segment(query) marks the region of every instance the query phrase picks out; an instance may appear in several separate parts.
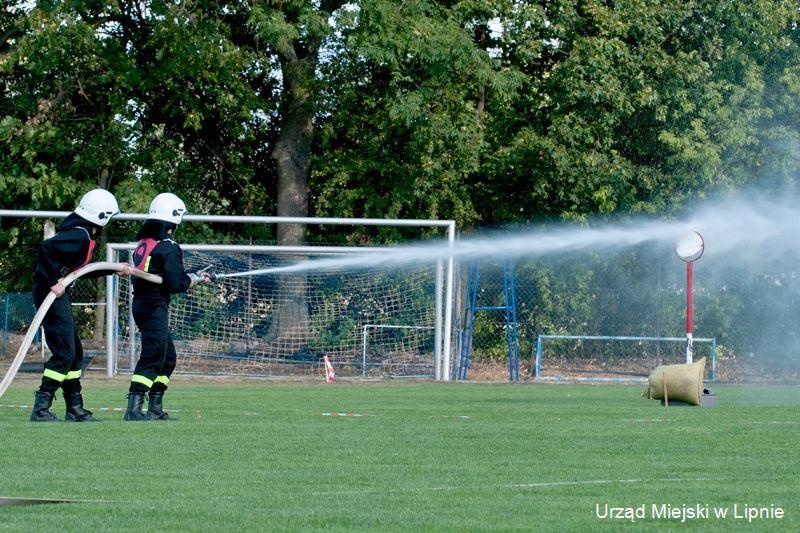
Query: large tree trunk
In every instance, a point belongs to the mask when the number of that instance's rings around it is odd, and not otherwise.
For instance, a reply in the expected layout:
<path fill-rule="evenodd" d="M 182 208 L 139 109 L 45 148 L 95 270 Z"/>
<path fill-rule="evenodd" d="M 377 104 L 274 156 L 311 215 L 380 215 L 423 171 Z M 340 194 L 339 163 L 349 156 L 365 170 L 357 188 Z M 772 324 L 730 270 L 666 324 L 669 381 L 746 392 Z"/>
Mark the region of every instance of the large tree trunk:
<path fill-rule="evenodd" d="M 281 61 L 282 78 L 281 125 L 278 140 L 271 155 L 276 162 L 278 178 L 277 216 L 296 217 L 308 216 L 308 181 L 310 173 L 314 129 L 313 122 L 317 92 L 317 70 L 320 48 L 325 32 L 306 28 L 308 32 L 303 37 L 292 42 L 279 39 L 275 46 Z M 309 330 L 308 326 L 307 277 L 303 274 L 278 276 L 276 287 L 275 312 L 268 336 L 283 354 L 308 353 Z M 282 245 L 299 245 L 305 243 L 306 237 L 305 226 L 301 224 L 279 224 L 277 230 L 277 242 Z M 346 0 L 321 0 L 316 14 L 327 20 L 333 12 L 344 4 Z M 283 10 L 288 19 L 300 27 L 305 26 L 296 18 L 300 12 L 279 1 L 273 9 Z M 305 257 L 293 256 L 292 261 L 300 261 Z"/>
<path fill-rule="evenodd" d="M 272 153 L 277 165 L 278 183 L 277 215 L 287 217 L 308 217 L 308 181 L 311 163 L 311 147 L 313 139 L 313 120 L 317 57 L 317 47 L 312 47 L 301 59 L 293 48 L 283 53 L 282 68 L 283 79 L 282 120 L 279 138 Z M 277 277 L 275 314 L 268 336 L 286 356 L 304 350 L 308 343 L 307 277 L 303 274 L 288 274 Z M 279 224 L 277 228 L 277 242 L 282 245 L 300 245 L 305 243 L 305 226 L 301 224 Z M 304 257 L 292 257 L 296 262 Z"/>
<path fill-rule="evenodd" d="M 308 180 L 311 162 L 311 146 L 313 139 L 313 125 L 315 72 L 317 61 L 315 51 L 313 57 L 284 61 L 282 70 L 284 87 L 282 106 L 283 117 L 280 134 L 272 155 L 277 164 L 278 184 L 277 212 L 278 216 L 294 217 L 304 217 L 308 215 Z M 277 232 L 278 243 L 288 245 L 305 243 L 305 226 L 300 224 L 279 224 Z"/>

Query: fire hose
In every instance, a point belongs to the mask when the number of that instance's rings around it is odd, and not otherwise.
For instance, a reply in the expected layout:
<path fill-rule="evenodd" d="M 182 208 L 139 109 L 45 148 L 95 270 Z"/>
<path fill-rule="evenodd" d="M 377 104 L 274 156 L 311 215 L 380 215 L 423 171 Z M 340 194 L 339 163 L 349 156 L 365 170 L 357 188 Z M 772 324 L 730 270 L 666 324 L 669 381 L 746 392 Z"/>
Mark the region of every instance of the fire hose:
<path fill-rule="evenodd" d="M 51 291 L 46 297 L 38 309 L 30 325 L 15 357 L 0 384 L 0 398 L 5 393 L 18 371 L 26 355 L 36 333 L 42 321 L 56 298 L 56 294 Z M 122 271 L 121 263 L 100 262 L 87 265 L 67 275 L 61 280 L 61 284 L 66 288 L 78 279 L 86 274 L 100 270 L 110 270 L 118 272 Z M 131 275 L 156 284 L 162 284 L 162 277 L 136 269 L 130 268 Z"/>

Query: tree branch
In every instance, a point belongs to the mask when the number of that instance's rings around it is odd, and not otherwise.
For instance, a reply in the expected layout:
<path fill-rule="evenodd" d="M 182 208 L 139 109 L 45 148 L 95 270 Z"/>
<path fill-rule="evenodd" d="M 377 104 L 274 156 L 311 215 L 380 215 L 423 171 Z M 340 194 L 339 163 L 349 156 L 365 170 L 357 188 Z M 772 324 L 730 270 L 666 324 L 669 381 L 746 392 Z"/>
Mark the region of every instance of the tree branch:
<path fill-rule="evenodd" d="M 290 63 L 296 63 L 299 59 L 296 51 L 294 47 L 292 42 L 286 39 L 280 39 L 276 44 L 276 50 L 281 56 L 284 60 Z"/>
<path fill-rule="evenodd" d="M 78 87 L 78 91 L 81 96 L 91 105 L 93 105 L 93 103 L 88 96 L 84 90 L 82 83 L 79 76 L 76 75 L 76 80 Z"/>

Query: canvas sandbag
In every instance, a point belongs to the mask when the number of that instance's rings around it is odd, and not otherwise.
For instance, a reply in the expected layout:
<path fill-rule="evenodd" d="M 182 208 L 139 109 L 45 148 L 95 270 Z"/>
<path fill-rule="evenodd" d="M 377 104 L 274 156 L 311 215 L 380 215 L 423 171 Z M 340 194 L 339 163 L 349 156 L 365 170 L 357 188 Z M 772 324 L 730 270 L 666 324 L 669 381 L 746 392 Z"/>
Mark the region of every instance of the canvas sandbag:
<path fill-rule="evenodd" d="M 648 385 L 642 396 L 646 398 L 664 399 L 664 381 L 666 377 L 667 399 L 681 401 L 694 405 L 700 405 L 701 401 L 703 379 L 706 357 L 695 362 L 687 364 L 663 365 L 656 367 L 648 377 Z"/>

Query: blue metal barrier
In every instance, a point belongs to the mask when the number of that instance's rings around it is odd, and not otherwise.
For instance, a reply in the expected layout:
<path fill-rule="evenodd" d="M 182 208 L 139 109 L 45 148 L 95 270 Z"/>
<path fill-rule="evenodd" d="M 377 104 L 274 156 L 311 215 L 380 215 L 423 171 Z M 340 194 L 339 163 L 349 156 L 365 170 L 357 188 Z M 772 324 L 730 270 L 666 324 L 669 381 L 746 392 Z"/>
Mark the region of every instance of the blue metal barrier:
<path fill-rule="evenodd" d="M 3 306 L 4 312 L 3 329 L 2 348 L 0 351 L 0 353 L 5 354 L 7 345 L 8 337 L 9 322 L 10 310 L 10 295 L 6 294 L 3 297 L 4 304 Z"/>
<path fill-rule="evenodd" d="M 0 340 L 0 354 L 6 354 L 10 348 L 10 333 L 15 332 L 24 333 L 28 325 L 34 317 L 36 310 L 31 293 L 18 293 L 0 294 L 0 309 L 2 313 L 2 334 Z"/>
<path fill-rule="evenodd" d="M 509 374 L 509 382 L 520 382 L 520 371 L 518 329 L 516 306 L 516 290 L 514 278 L 514 264 L 512 258 L 504 257 L 502 261 L 502 291 L 503 305 L 480 305 L 478 301 L 479 283 L 481 276 L 481 265 L 479 260 L 471 262 L 468 266 L 466 302 L 464 320 L 465 327 L 462 332 L 461 343 L 457 372 L 458 381 L 466 380 L 472 347 L 475 313 L 479 311 L 500 311 L 504 312 Z"/>

